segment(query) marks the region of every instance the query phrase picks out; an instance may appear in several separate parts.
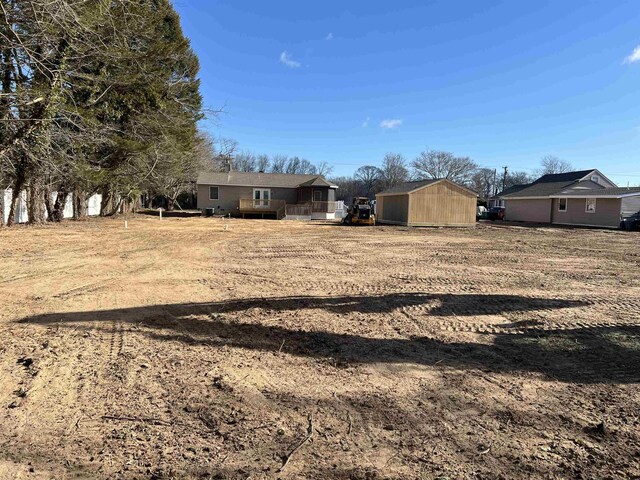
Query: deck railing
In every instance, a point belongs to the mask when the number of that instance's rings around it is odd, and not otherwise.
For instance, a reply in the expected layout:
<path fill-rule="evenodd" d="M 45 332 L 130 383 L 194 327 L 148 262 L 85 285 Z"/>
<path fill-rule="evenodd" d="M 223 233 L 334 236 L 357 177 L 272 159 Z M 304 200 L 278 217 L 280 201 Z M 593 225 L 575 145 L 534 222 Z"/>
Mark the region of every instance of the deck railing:
<path fill-rule="evenodd" d="M 311 216 L 311 204 L 286 204 L 286 216 Z"/>
<path fill-rule="evenodd" d="M 309 216 L 313 213 L 335 213 L 337 202 L 315 201 L 299 204 L 287 204 L 284 200 L 272 199 L 267 200 L 261 199 L 241 198 L 239 202 L 239 210 L 242 212 L 282 212 L 286 215 L 297 216 Z"/>
<path fill-rule="evenodd" d="M 312 211 L 322 213 L 335 213 L 336 209 L 336 201 L 312 201 Z"/>
<path fill-rule="evenodd" d="M 266 199 L 262 199 L 240 198 L 239 205 L 240 211 L 278 211 L 285 207 L 286 203 L 284 200 L 272 199 L 264 200 Z"/>

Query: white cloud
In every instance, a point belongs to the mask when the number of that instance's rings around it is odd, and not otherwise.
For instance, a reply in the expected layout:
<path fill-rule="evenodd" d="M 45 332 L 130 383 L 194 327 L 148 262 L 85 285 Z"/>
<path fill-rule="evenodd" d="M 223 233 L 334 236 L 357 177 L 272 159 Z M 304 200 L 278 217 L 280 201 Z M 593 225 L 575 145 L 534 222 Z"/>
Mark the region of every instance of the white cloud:
<path fill-rule="evenodd" d="M 637 46 L 630 55 L 626 57 L 623 63 L 628 64 L 634 63 L 636 62 L 640 62 L 640 46 Z"/>
<path fill-rule="evenodd" d="M 334 37 L 333 33 L 331 32 L 329 32 L 325 38 L 325 40 L 332 40 Z"/>
<path fill-rule="evenodd" d="M 297 61 L 293 60 L 292 56 L 287 51 L 283 51 L 280 55 L 280 62 L 286 66 L 292 68 L 297 68 L 301 66 L 301 63 Z"/>
<path fill-rule="evenodd" d="M 385 119 L 380 123 L 380 127 L 384 129 L 394 129 L 398 127 L 403 123 L 403 119 Z"/>
<path fill-rule="evenodd" d="M 369 125 L 370 117 L 367 117 L 363 123 L 362 122 L 362 126 L 363 128 L 367 128 Z"/>

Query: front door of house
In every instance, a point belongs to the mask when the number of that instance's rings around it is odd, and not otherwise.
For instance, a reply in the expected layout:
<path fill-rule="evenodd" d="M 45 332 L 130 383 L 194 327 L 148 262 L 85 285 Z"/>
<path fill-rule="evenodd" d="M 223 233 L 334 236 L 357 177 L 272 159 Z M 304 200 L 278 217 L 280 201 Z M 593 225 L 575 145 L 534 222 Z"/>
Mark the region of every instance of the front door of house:
<path fill-rule="evenodd" d="M 269 202 L 271 197 L 269 189 L 254 189 L 254 207 L 261 208 L 265 208 L 269 207 Z"/>

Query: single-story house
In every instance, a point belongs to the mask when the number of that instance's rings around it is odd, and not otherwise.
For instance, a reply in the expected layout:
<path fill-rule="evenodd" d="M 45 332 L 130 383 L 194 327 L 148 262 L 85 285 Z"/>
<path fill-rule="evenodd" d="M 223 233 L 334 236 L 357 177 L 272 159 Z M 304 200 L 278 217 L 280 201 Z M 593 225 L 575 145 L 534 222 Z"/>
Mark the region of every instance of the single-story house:
<path fill-rule="evenodd" d="M 240 172 L 231 171 L 220 173 L 201 173 L 197 180 L 197 209 L 213 209 L 215 214 L 238 216 L 253 216 L 295 219 L 334 219 L 336 208 L 335 195 L 337 188 L 320 175 L 302 174 L 286 174 L 255 172 Z"/>
<path fill-rule="evenodd" d="M 391 188 L 376 195 L 376 221 L 380 223 L 409 226 L 471 226 L 476 224 L 476 216 L 477 194 L 471 190 L 446 179 L 431 179 L 404 183 Z"/>
<path fill-rule="evenodd" d="M 544 175 L 532 183 L 513 187 L 502 192 L 492 199 L 495 202 L 501 201 L 505 209 L 505 220 L 524 222 L 607 227 L 619 227 L 622 218 L 640 210 L 640 189 L 631 189 L 619 188 L 597 169 Z"/>
<path fill-rule="evenodd" d="M 577 225 L 618 228 L 622 220 L 640 212 L 640 187 L 633 188 L 608 188 L 584 190 L 576 190 L 570 189 L 551 196 L 552 202 L 552 216 L 551 223 L 567 225 Z"/>

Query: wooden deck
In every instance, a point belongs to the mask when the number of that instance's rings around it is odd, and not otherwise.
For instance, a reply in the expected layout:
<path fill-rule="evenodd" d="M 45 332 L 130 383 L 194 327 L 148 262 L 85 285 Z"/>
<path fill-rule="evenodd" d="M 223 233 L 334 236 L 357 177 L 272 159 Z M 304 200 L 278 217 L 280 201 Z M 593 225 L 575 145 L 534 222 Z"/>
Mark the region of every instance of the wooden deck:
<path fill-rule="evenodd" d="M 285 210 L 286 202 L 283 200 L 269 199 L 271 200 L 240 199 L 239 208 L 240 212 L 244 218 L 246 214 L 254 214 L 261 215 L 263 219 L 267 215 L 275 215 L 277 219 L 283 218 L 285 214 Z"/>
<path fill-rule="evenodd" d="M 285 215 L 300 216 L 310 216 L 314 213 L 335 213 L 337 201 L 325 202 L 316 201 L 299 204 L 288 204 L 283 200 L 272 199 L 268 200 L 259 200 L 248 198 L 240 199 L 239 210 L 243 217 L 247 214 L 256 215 L 261 215 L 263 219 L 267 215 L 275 215 L 277 219 L 282 219 Z"/>

